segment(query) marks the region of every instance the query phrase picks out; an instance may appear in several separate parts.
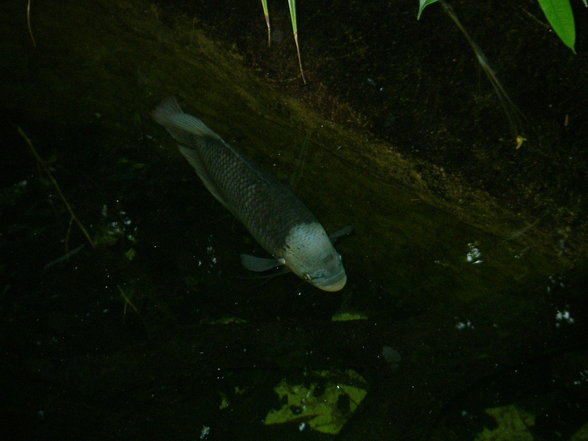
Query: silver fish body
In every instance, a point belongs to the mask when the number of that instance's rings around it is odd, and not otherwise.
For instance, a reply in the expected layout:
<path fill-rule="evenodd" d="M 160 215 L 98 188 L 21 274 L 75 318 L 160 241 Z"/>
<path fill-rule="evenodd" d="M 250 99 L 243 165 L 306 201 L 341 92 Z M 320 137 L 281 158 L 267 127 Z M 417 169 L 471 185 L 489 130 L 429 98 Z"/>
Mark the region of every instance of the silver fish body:
<path fill-rule="evenodd" d="M 156 122 L 164 126 L 176 141 L 180 143 L 179 150 L 194 168 L 207 189 L 230 211 L 238 218 L 260 245 L 276 259 L 297 275 L 318 288 L 327 291 L 337 291 L 343 288 L 347 278 L 340 256 L 336 251 L 324 229 L 307 207 L 285 186 L 272 176 L 262 170 L 235 150 L 200 120 L 183 112 L 174 98 L 167 98 L 151 113 Z"/>

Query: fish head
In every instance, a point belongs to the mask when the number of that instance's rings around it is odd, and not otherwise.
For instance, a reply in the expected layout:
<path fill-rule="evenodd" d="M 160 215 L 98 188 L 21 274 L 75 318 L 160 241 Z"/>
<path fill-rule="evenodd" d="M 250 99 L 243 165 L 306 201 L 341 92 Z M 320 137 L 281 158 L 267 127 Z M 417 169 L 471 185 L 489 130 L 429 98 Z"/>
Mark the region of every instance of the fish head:
<path fill-rule="evenodd" d="M 317 222 L 296 225 L 291 229 L 286 239 L 283 256 L 286 265 L 297 275 L 319 289 L 332 292 L 339 291 L 345 286 L 347 278 L 340 254 L 337 253 L 323 227 Z"/>

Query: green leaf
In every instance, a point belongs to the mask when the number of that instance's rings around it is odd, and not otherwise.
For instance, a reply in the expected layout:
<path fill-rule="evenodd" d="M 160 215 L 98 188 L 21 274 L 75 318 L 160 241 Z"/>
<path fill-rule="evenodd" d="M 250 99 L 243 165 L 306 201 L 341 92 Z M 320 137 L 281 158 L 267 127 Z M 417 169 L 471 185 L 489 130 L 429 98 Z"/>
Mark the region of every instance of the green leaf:
<path fill-rule="evenodd" d="M 437 2 L 439 0 L 419 0 L 419 9 L 417 15 L 417 20 L 419 20 L 421 15 L 425 8 L 429 5 Z"/>
<path fill-rule="evenodd" d="M 300 71 L 303 82 L 306 84 L 306 81 L 302 65 L 299 45 L 298 38 L 297 25 L 296 8 L 296 4 L 295 0 L 288 0 L 288 2 L 294 38 L 296 47 Z"/>
<path fill-rule="evenodd" d="M 545 15 L 551 26 L 563 43 L 575 53 L 575 31 L 574 18 L 569 0 L 538 0 L 539 3 Z"/>
<path fill-rule="evenodd" d="M 293 31 L 296 35 L 297 33 L 297 25 L 296 8 L 296 4 L 295 0 L 288 0 L 289 9 Z"/>
<path fill-rule="evenodd" d="M 266 19 L 269 17 L 269 13 L 268 9 L 267 0 L 261 0 L 263 12 L 264 12 L 264 17 L 265 15 Z"/>
<path fill-rule="evenodd" d="M 271 44 L 271 26 L 270 22 L 269 13 L 267 2 L 267 0 L 261 0 L 263 10 L 267 28 L 268 34 L 268 48 Z"/>

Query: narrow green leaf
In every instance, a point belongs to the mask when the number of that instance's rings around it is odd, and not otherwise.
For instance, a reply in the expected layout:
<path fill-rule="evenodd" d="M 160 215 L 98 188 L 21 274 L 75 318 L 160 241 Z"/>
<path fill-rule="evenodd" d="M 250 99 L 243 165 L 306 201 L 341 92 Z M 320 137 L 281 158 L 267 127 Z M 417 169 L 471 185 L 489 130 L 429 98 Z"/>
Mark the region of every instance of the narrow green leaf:
<path fill-rule="evenodd" d="M 573 14 L 569 0 L 538 0 L 539 3 L 545 15 L 551 26 L 563 43 L 575 53 L 575 27 Z"/>
<path fill-rule="evenodd" d="M 295 0 L 288 0 L 289 7 L 293 32 L 297 53 L 300 71 L 303 82 L 306 84 L 306 81 L 302 65 L 299 45 L 298 38 L 297 27 L 296 8 L 296 4 Z"/>
<path fill-rule="evenodd" d="M 421 15 L 425 8 L 429 5 L 437 2 L 439 0 L 419 0 L 419 8 L 417 16 L 417 20 L 419 20 Z"/>
<path fill-rule="evenodd" d="M 267 2 L 267 0 L 261 0 L 263 10 L 267 28 L 268 34 L 268 47 L 271 46 L 271 29 L 269 16 L 269 12 Z"/>
<path fill-rule="evenodd" d="M 297 33 L 297 25 L 296 8 L 296 4 L 295 0 L 288 0 L 288 2 L 290 13 L 293 31 L 296 35 Z"/>

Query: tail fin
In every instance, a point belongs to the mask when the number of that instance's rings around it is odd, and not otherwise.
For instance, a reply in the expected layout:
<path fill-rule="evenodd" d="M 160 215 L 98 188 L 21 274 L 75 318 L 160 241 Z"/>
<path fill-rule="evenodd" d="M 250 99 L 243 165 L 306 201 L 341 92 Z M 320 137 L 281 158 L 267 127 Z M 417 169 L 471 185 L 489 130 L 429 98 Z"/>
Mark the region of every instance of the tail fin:
<path fill-rule="evenodd" d="M 165 127 L 175 140 L 184 145 L 190 146 L 189 139 L 191 135 L 221 139 L 221 137 L 205 125 L 201 120 L 183 112 L 176 100 L 175 97 L 167 97 L 152 111 L 151 115 L 155 121 Z"/>

